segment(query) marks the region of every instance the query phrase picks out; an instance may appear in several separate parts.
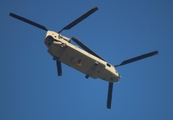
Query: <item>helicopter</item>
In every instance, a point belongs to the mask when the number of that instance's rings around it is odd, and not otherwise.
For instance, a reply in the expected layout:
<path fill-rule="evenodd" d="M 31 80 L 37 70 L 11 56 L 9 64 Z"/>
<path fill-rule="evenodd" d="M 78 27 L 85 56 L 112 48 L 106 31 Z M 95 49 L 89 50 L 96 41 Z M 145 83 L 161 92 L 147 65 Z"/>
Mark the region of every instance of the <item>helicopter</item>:
<path fill-rule="evenodd" d="M 155 51 L 140 55 L 140 56 L 135 57 L 125 60 L 119 64 L 118 65 L 114 65 L 110 64 L 105 60 L 88 47 L 77 38 L 75 37 L 69 38 L 60 34 L 62 31 L 71 29 L 73 27 L 89 16 L 93 13 L 99 9 L 95 6 L 84 14 L 57 32 L 48 30 L 45 26 L 42 25 L 25 18 L 13 13 L 10 13 L 9 16 L 10 16 L 17 19 L 27 23 L 43 30 L 47 32 L 45 38 L 44 43 L 48 49 L 48 53 L 54 58 L 52 59 L 56 61 L 57 71 L 58 76 L 62 76 L 62 68 L 61 64 L 63 63 L 85 74 L 85 78 L 89 78 L 90 77 L 94 79 L 99 78 L 108 82 L 108 86 L 107 105 L 107 109 L 111 109 L 112 96 L 113 86 L 114 82 L 118 82 L 121 77 L 116 68 L 117 67 L 125 65 L 139 60 L 153 56 L 158 54 L 158 51 Z M 71 43 L 72 39 L 76 44 L 80 46 L 81 48 Z"/>

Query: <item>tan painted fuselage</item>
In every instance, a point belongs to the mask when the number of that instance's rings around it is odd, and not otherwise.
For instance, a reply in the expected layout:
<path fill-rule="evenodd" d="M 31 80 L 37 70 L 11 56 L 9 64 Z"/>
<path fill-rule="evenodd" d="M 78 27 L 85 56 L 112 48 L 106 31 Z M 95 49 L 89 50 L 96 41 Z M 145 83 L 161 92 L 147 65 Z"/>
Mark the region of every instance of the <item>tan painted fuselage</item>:
<path fill-rule="evenodd" d="M 44 41 L 46 45 L 48 48 L 48 52 L 52 55 L 54 59 L 56 59 L 65 64 L 83 73 L 87 76 L 94 78 L 94 79 L 99 78 L 103 80 L 105 80 L 109 82 L 116 82 L 119 80 L 120 76 L 116 70 L 115 71 L 115 67 L 103 60 L 85 51 L 77 46 L 74 45 L 70 43 L 70 39 L 63 36 L 58 33 L 52 31 L 48 31 L 46 35 L 45 41 Z"/>

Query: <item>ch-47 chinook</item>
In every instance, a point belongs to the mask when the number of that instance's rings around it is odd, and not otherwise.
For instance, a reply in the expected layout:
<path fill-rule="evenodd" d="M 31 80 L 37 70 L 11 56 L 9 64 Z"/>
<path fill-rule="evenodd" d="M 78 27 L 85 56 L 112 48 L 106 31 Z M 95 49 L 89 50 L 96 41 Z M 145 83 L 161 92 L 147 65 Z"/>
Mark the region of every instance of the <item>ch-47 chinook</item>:
<path fill-rule="evenodd" d="M 46 36 L 44 42 L 48 49 L 48 52 L 53 58 L 56 62 L 58 76 L 62 76 L 62 72 L 61 63 L 63 63 L 83 73 L 84 73 L 86 78 L 90 77 L 95 79 L 99 78 L 108 82 L 109 82 L 108 89 L 107 104 L 107 108 L 110 109 L 111 107 L 113 84 L 114 82 L 118 82 L 120 78 L 120 74 L 117 72 L 115 68 L 124 65 L 152 56 L 158 54 L 158 51 L 155 51 L 148 53 L 123 61 L 121 64 L 117 65 L 112 65 L 107 62 L 93 51 L 85 45 L 75 37 L 72 37 L 72 40 L 82 48 L 80 48 L 72 44 L 70 39 L 60 34 L 63 30 L 68 30 L 86 18 L 93 13 L 98 9 L 97 7 L 93 7 L 93 8 L 72 22 L 63 28 L 59 31 L 58 32 L 50 31 L 45 27 L 37 23 L 20 16 L 13 13 L 8 14 L 10 15 L 10 16 L 27 23 L 46 31 L 47 31 Z"/>

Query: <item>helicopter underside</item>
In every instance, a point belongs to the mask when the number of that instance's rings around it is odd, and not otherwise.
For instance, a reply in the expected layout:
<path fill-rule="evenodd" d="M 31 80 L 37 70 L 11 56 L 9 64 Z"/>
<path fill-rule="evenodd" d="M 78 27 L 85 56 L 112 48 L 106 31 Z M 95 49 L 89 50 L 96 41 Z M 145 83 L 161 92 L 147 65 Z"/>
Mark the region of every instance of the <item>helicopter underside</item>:
<path fill-rule="evenodd" d="M 119 75 L 114 71 L 116 70 L 112 71 L 108 67 L 112 67 L 110 65 L 107 67 L 106 65 L 107 63 L 90 54 L 83 50 L 82 50 L 76 46 L 67 43 L 65 44 L 61 42 L 54 41 L 50 47 L 48 48 L 48 52 L 56 59 L 65 64 L 83 73 L 86 75 L 86 79 L 87 77 L 91 77 L 95 79 L 98 78 L 111 82 L 117 82 L 119 79 Z"/>

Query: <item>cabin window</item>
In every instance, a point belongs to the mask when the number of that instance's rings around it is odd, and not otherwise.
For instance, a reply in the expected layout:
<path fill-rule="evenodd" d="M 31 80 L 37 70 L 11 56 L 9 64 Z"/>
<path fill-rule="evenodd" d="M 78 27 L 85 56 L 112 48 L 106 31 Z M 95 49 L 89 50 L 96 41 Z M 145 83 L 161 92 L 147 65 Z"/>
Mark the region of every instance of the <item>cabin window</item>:
<path fill-rule="evenodd" d="M 80 58 L 77 62 L 78 67 L 79 66 L 82 66 L 82 63 L 85 62 L 81 59 Z"/>
<path fill-rule="evenodd" d="M 84 60 L 81 59 L 77 57 L 73 57 L 75 58 L 72 58 L 71 62 L 76 65 L 81 66 L 82 66 L 82 65 L 84 61 Z"/>
<path fill-rule="evenodd" d="M 107 63 L 107 66 L 110 67 L 111 67 L 111 65 Z"/>

